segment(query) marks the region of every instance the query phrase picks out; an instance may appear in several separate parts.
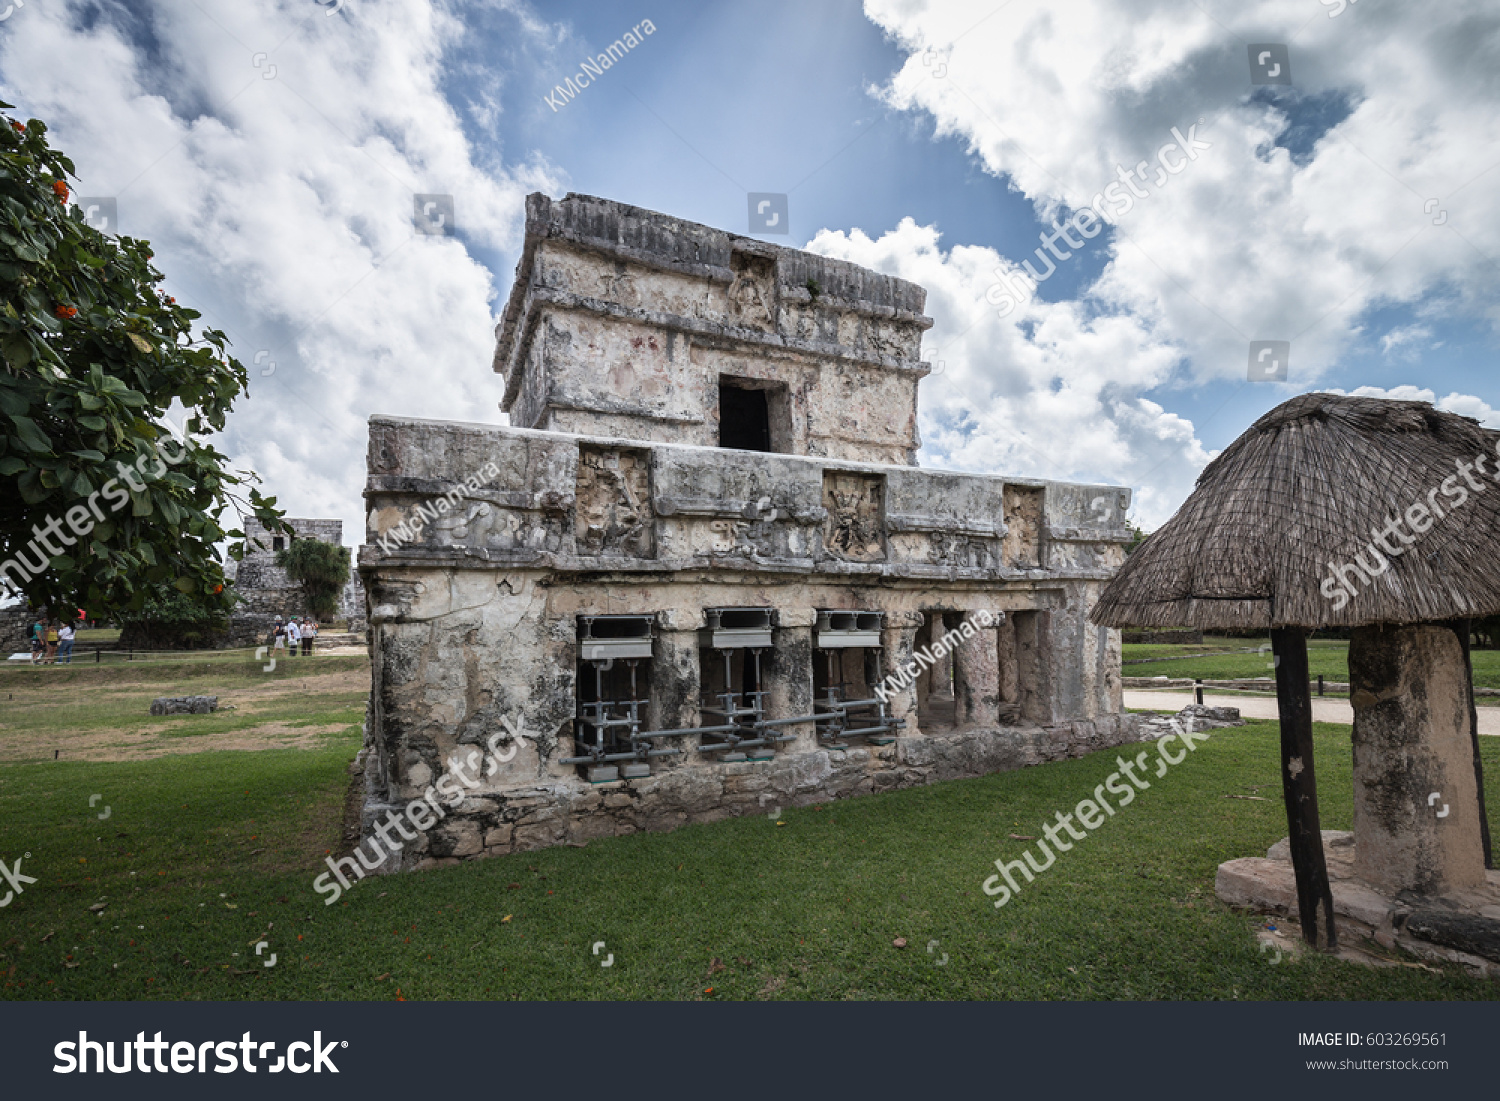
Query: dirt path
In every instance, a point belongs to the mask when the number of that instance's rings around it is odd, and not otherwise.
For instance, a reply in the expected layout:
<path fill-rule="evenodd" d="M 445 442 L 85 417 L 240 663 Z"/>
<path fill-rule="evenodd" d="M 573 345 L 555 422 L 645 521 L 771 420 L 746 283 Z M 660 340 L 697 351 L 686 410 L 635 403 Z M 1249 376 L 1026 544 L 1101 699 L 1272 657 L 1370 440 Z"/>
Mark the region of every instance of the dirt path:
<path fill-rule="evenodd" d="M 1206 691 L 1204 699 L 1205 705 L 1237 707 L 1244 718 L 1279 720 L 1279 714 L 1276 699 L 1268 697 L 1234 694 L 1213 694 Z M 1124 691 L 1125 707 L 1176 712 L 1194 702 L 1193 692 L 1181 692 L 1128 689 Z M 1353 717 L 1352 707 L 1347 699 L 1313 697 L 1312 701 L 1313 721 L 1352 725 Z M 1480 734 L 1500 736 L 1500 708 L 1479 707 L 1478 724 Z"/>

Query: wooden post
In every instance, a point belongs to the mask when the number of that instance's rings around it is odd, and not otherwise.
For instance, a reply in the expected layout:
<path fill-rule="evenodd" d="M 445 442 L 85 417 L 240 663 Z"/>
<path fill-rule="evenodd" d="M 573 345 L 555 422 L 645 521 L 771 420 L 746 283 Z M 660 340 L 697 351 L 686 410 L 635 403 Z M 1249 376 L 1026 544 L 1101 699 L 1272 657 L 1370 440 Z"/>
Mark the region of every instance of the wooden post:
<path fill-rule="evenodd" d="M 1464 657 L 1467 685 L 1470 727 L 1478 802 L 1479 821 L 1485 869 L 1493 869 L 1491 837 L 1487 814 L 1478 729 L 1477 708 L 1474 687 L 1471 648 L 1472 622 L 1466 619 L 1455 621 L 1452 625 L 1458 636 Z"/>
<path fill-rule="evenodd" d="M 1203 683 L 1201 679 L 1195 679 L 1194 683 L 1195 687 L 1195 701 L 1198 706 L 1203 706 L 1204 702 L 1203 687 Z"/>
<path fill-rule="evenodd" d="M 1318 674 L 1318 693 L 1319 697 L 1323 697 L 1325 694 L 1325 683 L 1323 674 Z"/>
<path fill-rule="evenodd" d="M 1276 671 L 1281 738 L 1282 780 L 1289 832 L 1289 842 L 1298 897 L 1299 918 L 1307 944 L 1331 949 L 1337 946 L 1332 897 L 1322 844 L 1313 755 L 1312 718 L 1306 633 L 1299 627 L 1273 629 L 1271 635 Z"/>

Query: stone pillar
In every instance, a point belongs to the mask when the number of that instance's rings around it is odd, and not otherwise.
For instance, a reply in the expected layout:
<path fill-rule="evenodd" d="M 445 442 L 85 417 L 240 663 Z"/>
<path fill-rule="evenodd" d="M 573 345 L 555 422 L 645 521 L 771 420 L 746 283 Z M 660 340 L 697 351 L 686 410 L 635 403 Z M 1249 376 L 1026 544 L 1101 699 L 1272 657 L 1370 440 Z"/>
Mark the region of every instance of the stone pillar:
<path fill-rule="evenodd" d="M 1012 614 L 1006 614 L 1004 619 L 997 624 L 995 630 L 998 667 L 998 684 L 1000 697 L 1005 703 L 1019 706 L 1020 702 L 1016 639 L 1016 626 Z"/>
<path fill-rule="evenodd" d="M 888 712 L 892 717 L 905 720 L 906 724 L 900 732 L 901 737 L 921 734 L 918 724 L 918 685 L 921 678 L 916 678 L 904 688 L 898 688 L 895 679 L 902 669 L 912 662 L 914 650 L 919 644 L 919 629 L 924 621 L 920 612 L 891 612 L 886 615 L 882 635 L 882 650 L 881 663 L 886 685 L 896 690 L 888 695 Z"/>
<path fill-rule="evenodd" d="M 774 649 L 762 655 L 761 664 L 767 718 L 774 719 L 810 714 L 814 711 L 813 698 L 813 662 L 815 658 L 812 635 L 815 612 L 811 609 L 783 610 L 778 612 L 778 625 L 773 634 Z M 816 748 L 817 742 L 815 723 L 809 722 L 775 728 L 779 733 L 796 736 L 796 742 L 779 743 L 777 753 L 809 752 Z"/>
<path fill-rule="evenodd" d="M 1048 643 L 1050 613 L 1039 610 L 1014 612 L 1019 701 L 1023 718 L 1042 726 L 1050 725 L 1058 719 L 1052 691 Z"/>
<path fill-rule="evenodd" d="M 1453 630 L 1438 626 L 1359 627 L 1352 633 L 1349 660 L 1353 729 L 1355 868 L 1357 876 L 1390 894 L 1404 889 L 1432 895 L 1485 884 L 1464 657 Z"/>
<path fill-rule="evenodd" d="M 664 629 L 657 627 L 649 678 L 649 705 L 645 716 L 648 729 L 658 730 L 694 727 L 700 725 L 700 676 L 697 629 Z M 676 748 L 682 750 L 682 756 L 653 758 L 653 768 L 696 763 L 697 736 L 684 735 L 675 738 L 654 740 L 654 748 Z"/>
<path fill-rule="evenodd" d="M 955 726 L 995 728 L 999 723 L 999 674 L 996 626 L 981 627 L 973 620 L 976 631 L 974 636 L 962 642 L 953 654 L 955 666 Z"/>

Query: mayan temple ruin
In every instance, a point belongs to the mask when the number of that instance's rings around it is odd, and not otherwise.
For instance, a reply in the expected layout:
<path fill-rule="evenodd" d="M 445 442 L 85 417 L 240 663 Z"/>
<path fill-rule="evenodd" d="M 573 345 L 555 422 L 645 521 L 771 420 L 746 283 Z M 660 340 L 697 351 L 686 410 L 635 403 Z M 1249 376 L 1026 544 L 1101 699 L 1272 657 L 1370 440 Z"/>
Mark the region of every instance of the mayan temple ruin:
<path fill-rule="evenodd" d="M 387 867 L 417 867 L 902 788 L 1069 757 L 1142 737 L 1136 720 L 1122 713 L 1119 632 L 1090 624 L 1089 612 L 1124 558 L 1128 489 L 919 469 L 917 409 L 926 292 L 920 286 L 845 263 L 595 197 L 528 197 L 525 245 L 493 357 L 509 427 L 376 416 L 370 420 L 367 539 L 358 563 L 369 597 L 374 679 L 364 752 L 366 837 L 379 818 L 425 796 L 501 739 L 510 750 Z"/>

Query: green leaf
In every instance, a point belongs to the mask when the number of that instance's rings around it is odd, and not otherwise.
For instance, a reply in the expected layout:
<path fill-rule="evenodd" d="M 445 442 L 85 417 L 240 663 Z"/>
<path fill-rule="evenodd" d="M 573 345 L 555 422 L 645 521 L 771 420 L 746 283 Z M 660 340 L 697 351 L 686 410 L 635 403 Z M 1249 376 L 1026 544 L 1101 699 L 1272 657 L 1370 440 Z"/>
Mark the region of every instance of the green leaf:
<path fill-rule="evenodd" d="M 77 423 L 81 426 L 94 431 L 102 431 L 107 427 L 107 423 L 104 418 L 96 416 L 84 416 L 77 418 Z"/>
<path fill-rule="evenodd" d="M 7 337 L 0 341 L 0 349 L 8 361 L 19 368 L 25 368 L 32 360 L 32 349 L 27 341 L 14 337 Z"/>
<path fill-rule="evenodd" d="M 9 476 L 17 473 L 25 469 L 27 465 L 24 461 L 14 456 L 8 456 L 0 459 L 0 476 Z"/>
<path fill-rule="evenodd" d="M 24 501 L 28 504 L 37 504 L 51 496 L 40 481 L 40 471 L 33 467 L 26 470 L 21 474 L 18 480 L 18 487 Z"/>
<path fill-rule="evenodd" d="M 30 407 L 30 402 L 25 394 L 8 386 L 0 386 L 0 412 L 9 415 L 21 415 L 26 413 Z"/>
<path fill-rule="evenodd" d="M 53 448 L 50 439 L 42 432 L 31 418 L 12 414 L 9 418 L 16 427 L 17 437 L 25 449 L 35 452 L 49 452 Z"/>

